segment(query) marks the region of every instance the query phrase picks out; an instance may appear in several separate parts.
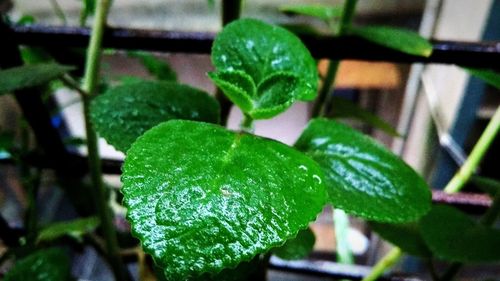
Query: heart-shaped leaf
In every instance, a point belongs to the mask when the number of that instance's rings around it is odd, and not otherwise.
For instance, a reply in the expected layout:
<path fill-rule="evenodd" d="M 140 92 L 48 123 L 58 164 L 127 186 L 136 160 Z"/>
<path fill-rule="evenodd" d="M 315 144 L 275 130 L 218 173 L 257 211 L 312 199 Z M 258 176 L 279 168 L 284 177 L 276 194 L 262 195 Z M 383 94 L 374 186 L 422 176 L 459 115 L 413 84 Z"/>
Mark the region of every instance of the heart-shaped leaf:
<path fill-rule="evenodd" d="M 422 218 L 419 225 L 423 238 L 428 246 L 436 256 L 442 259 L 459 262 L 488 262 L 500 260 L 500 231 L 479 224 L 457 209 L 447 206 L 434 206 L 430 212 Z"/>
<path fill-rule="evenodd" d="M 231 268 L 285 242 L 307 226 L 321 210 L 327 199 L 326 189 L 322 181 L 323 176 L 320 167 L 307 156 L 281 143 L 247 134 L 231 132 L 219 126 L 192 121 L 174 120 L 155 126 L 138 139 L 128 151 L 124 164 L 122 178 L 123 184 L 124 204 L 128 209 L 127 218 L 131 222 L 133 234 L 140 239 L 146 252 L 152 255 L 158 264 L 163 267 L 168 280 L 184 280 L 205 272 L 216 273 L 227 267 Z"/>
<path fill-rule="evenodd" d="M 397 50 L 401 52 L 413 55 L 428 57 L 431 55 L 433 48 L 431 43 L 417 33 L 413 31 L 403 29 L 384 26 L 369 26 L 365 27 L 354 27 L 350 29 L 349 33 L 363 38 L 367 40 L 389 48 Z"/>
<path fill-rule="evenodd" d="M 216 72 L 209 75 L 213 80 L 231 100 L 241 107 L 243 111 L 255 119 L 269 118 L 278 114 L 287 109 L 294 101 L 299 100 L 309 101 L 314 99 L 317 93 L 318 75 L 315 61 L 307 49 L 295 35 L 283 28 L 270 25 L 260 21 L 251 19 L 242 19 L 233 22 L 225 27 L 221 33 L 216 37 L 212 50 L 212 61 L 216 68 Z M 265 89 L 273 88 L 272 82 L 279 84 L 272 93 L 278 97 L 267 98 L 268 103 L 259 102 L 260 97 L 269 95 L 269 92 L 263 92 L 260 85 L 265 85 Z M 246 103 L 242 104 L 234 99 L 235 92 L 245 91 L 235 95 L 251 97 L 253 101 L 252 108 L 248 107 Z M 253 85 L 257 85 L 257 93 L 250 92 L 253 88 L 243 87 L 238 82 L 250 79 Z M 259 110 L 267 112 L 263 115 L 257 114 Z M 285 87 L 282 83 L 291 83 Z M 284 93 L 276 89 L 289 91 Z M 249 81 L 244 81 L 245 86 Z M 233 71 L 235 75 L 229 75 Z M 247 74 L 242 76 L 241 72 Z"/>
<path fill-rule="evenodd" d="M 326 181 L 331 203 L 336 207 L 358 216 L 372 220 L 386 222 L 403 222 L 414 221 L 423 215 L 430 209 L 431 195 L 429 188 L 423 179 L 403 161 L 372 139 L 347 126 L 331 120 L 321 119 L 313 119 L 308 125 L 295 145 L 298 149 L 307 153 L 320 164 L 326 176 Z"/>
<path fill-rule="evenodd" d="M 3 281 L 23 281 L 27 280 L 38 281 L 45 281 L 49 280 L 54 281 L 67 281 L 70 277 L 70 270 L 68 257 L 66 255 L 61 249 L 55 248 L 40 250 L 18 261 L 14 266 L 4 277 Z"/>
<path fill-rule="evenodd" d="M 1 70 L 0 71 L 0 94 L 8 93 L 17 90 L 41 85 L 46 83 L 61 76 L 65 73 L 74 69 L 73 67 L 51 63 L 39 64 L 27 65 Z"/>
<path fill-rule="evenodd" d="M 100 135 L 118 150 L 125 152 L 135 140 L 147 130 L 162 122 L 173 119 L 186 119 L 218 123 L 220 110 L 217 101 L 204 92 L 188 86 L 170 82 L 156 82 L 144 81 L 115 87 L 111 89 L 106 93 L 96 98 L 91 105 L 91 119 Z"/>
<path fill-rule="evenodd" d="M 411 255 L 421 257 L 427 258 L 433 256 L 430 250 L 427 246 L 420 233 L 418 225 L 416 223 L 402 224 L 394 224 L 371 222 L 370 225 L 371 229 L 379 234 L 383 239 L 388 241 L 396 246 L 400 248 L 405 252 Z"/>
<path fill-rule="evenodd" d="M 342 12 L 342 6 L 333 6 L 317 4 L 296 4 L 292 5 L 287 5 L 280 7 L 280 12 L 302 15 L 314 17 L 320 19 L 324 21 L 330 21 L 341 16 Z"/>
<path fill-rule="evenodd" d="M 300 231 L 299 232 L 296 237 L 288 240 L 282 246 L 272 250 L 273 254 L 283 259 L 290 260 L 295 260 L 302 259 L 308 256 L 312 251 L 314 246 L 315 240 L 315 236 L 311 229 L 308 228 Z"/>
<path fill-rule="evenodd" d="M 64 236 L 70 236 L 78 240 L 81 240 L 82 236 L 87 233 L 95 230 L 100 223 L 98 218 L 94 217 L 79 219 L 67 222 L 62 222 L 54 223 L 43 228 L 40 232 L 37 238 L 37 242 L 47 242 L 55 240 Z"/>

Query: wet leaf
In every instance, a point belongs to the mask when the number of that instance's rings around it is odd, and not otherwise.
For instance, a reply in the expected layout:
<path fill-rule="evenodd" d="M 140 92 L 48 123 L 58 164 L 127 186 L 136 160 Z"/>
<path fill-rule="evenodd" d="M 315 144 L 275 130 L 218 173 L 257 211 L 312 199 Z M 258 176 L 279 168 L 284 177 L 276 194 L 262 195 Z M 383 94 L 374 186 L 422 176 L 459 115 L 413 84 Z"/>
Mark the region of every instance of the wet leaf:
<path fill-rule="evenodd" d="M 27 280 L 34 281 L 45 281 L 49 280 L 54 281 L 67 281 L 70 277 L 70 267 L 69 260 L 65 253 L 61 249 L 55 248 L 40 250 L 16 262 L 12 269 L 4 276 L 4 281 L 23 281 Z"/>
<path fill-rule="evenodd" d="M 212 61 L 216 68 L 215 72 L 209 75 L 217 86 L 221 87 L 224 93 L 246 113 L 255 119 L 270 118 L 286 110 L 297 100 L 309 101 L 314 99 L 317 93 L 318 75 L 315 62 L 307 49 L 295 35 L 283 28 L 270 25 L 260 21 L 251 19 L 241 19 L 233 22 L 225 27 L 221 33 L 216 37 L 212 50 Z M 253 87 L 243 87 L 238 82 L 256 85 Z M 249 92 L 255 87 L 257 92 Z M 247 101 L 250 96 L 251 102 Z"/>
<path fill-rule="evenodd" d="M 413 31 L 397 28 L 382 26 L 369 26 L 365 27 L 355 27 L 350 29 L 349 33 L 363 38 L 367 40 L 389 48 L 397 50 L 401 52 L 413 55 L 428 57 L 431 55 L 433 48 L 431 43 L 426 39 L 422 37 L 417 33 Z"/>
<path fill-rule="evenodd" d="M 425 243 L 420 233 L 417 223 L 399 224 L 392 224 L 384 223 L 370 222 L 371 229 L 381 236 L 385 240 L 400 248 L 405 252 L 411 255 L 421 257 L 427 258 L 433 256 L 430 250 Z"/>
<path fill-rule="evenodd" d="M 164 270 L 168 280 L 185 280 L 205 272 L 217 273 L 226 268 L 233 268 L 241 262 L 250 260 L 256 256 L 284 243 L 288 239 L 295 236 L 300 229 L 305 229 L 321 210 L 327 199 L 325 187 L 322 181 L 322 172 L 317 164 L 305 155 L 281 143 L 247 134 L 231 132 L 219 126 L 193 121 L 175 120 L 160 124 L 147 132 L 136 141 L 129 150 L 124 164 L 122 179 L 123 183 L 124 205 L 128 208 L 127 219 L 131 222 L 133 234 L 141 240 L 145 252 L 149 253 Z"/>
<path fill-rule="evenodd" d="M 118 150 L 125 152 L 135 140 L 147 130 L 162 122 L 173 119 L 185 119 L 203 121 L 215 123 L 219 123 L 219 106 L 216 100 L 203 91 L 188 86 L 170 82 L 160 82 L 144 81 L 120 86 L 111 89 L 106 93 L 97 97 L 91 104 L 91 119 L 100 135 Z"/>
<path fill-rule="evenodd" d="M 280 7 L 280 12 L 302 15 L 318 18 L 325 21 L 329 21 L 336 18 L 340 17 L 342 13 L 342 6 L 333 6 L 317 4 L 297 4 L 299 5 L 293 4 L 295 5 L 287 5 Z"/>
<path fill-rule="evenodd" d="M 48 63 L 46 64 L 36 64 L 23 66 L 0 70 L 0 95 L 24 88 L 28 88 L 41 85 L 53 80 L 74 69 L 73 67 L 61 65 L 53 63 Z"/>
<path fill-rule="evenodd" d="M 94 217 L 90 217 L 88 218 L 79 219 L 71 221 L 54 223 L 47 226 L 42 229 L 39 234 L 37 238 L 37 243 L 43 242 L 47 242 L 55 240 L 64 236 L 69 236 L 81 241 L 82 236 L 86 234 L 95 230 L 99 224 L 98 218 Z"/>
<path fill-rule="evenodd" d="M 500 261 L 500 231 L 482 225 L 473 220 L 468 216 L 455 208 L 447 206 L 433 206 L 432 210 L 425 216 L 422 219 L 419 224 L 423 238 L 436 257 L 449 261 L 464 262 L 485 262 Z"/>
<path fill-rule="evenodd" d="M 431 194 L 429 188 L 423 179 L 410 167 L 399 158 L 374 140 L 345 125 L 332 120 L 320 119 L 313 119 L 308 125 L 295 145 L 300 150 L 305 152 L 320 164 L 325 174 L 330 200 L 334 207 L 342 209 L 347 212 L 371 220 L 385 222 L 407 222 L 416 220 L 429 210 L 431 201 Z"/>
<path fill-rule="evenodd" d="M 335 118 L 351 118 L 359 120 L 383 131 L 388 134 L 392 136 L 400 136 L 396 129 L 392 127 L 392 125 L 376 115 L 345 99 L 337 97 L 332 97 L 332 108 L 328 114 L 328 117 Z"/>
<path fill-rule="evenodd" d="M 299 232 L 295 238 L 290 239 L 286 241 L 284 245 L 272 250 L 273 254 L 277 256 L 282 259 L 289 260 L 295 260 L 302 259 L 308 256 L 312 251 L 314 246 L 315 240 L 315 236 L 311 229 L 307 228 Z"/>

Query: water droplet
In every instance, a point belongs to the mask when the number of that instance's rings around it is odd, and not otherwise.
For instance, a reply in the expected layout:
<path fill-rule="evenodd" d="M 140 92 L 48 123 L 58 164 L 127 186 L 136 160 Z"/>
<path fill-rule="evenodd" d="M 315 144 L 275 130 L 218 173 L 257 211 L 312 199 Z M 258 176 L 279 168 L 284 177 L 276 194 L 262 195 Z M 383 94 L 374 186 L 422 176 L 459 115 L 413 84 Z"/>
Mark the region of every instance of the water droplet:
<path fill-rule="evenodd" d="M 317 175 L 315 175 L 317 174 L 313 175 L 313 177 L 318 183 L 319 184 L 323 183 L 322 182 L 321 178 Z"/>
<path fill-rule="evenodd" d="M 308 171 L 308 168 L 306 166 L 302 165 L 301 166 L 300 164 L 299 169 L 306 171 Z"/>

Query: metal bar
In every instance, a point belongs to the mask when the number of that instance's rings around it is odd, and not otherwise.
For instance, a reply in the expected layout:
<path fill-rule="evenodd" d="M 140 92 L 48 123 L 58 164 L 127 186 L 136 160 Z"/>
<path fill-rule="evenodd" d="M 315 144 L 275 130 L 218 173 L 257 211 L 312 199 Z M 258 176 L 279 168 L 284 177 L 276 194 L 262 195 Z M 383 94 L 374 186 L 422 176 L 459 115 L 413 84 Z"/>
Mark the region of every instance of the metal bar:
<path fill-rule="evenodd" d="M 431 63 L 454 64 L 472 67 L 479 67 L 500 69 L 500 42 L 462 42 L 433 40 L 433 54 L 427 58 L 405 54 L 370 42 L 363 39 L 351 36 L 335 37 L 321 36 L 301 36 L 302 40 L 316 58 L 345 59 L 354 59 L 378 61 L 388 61 L 400 63 Z M 215 34 L 208 33 L 164 31 L 115 28 L 108 28 L 104 36 L 104 47 L 119 49 L 136 49 L 152 51 L 179 53 L 186 53 L 209 54 Z M 90 32 L 89 28 L 32 25 L 28 26 L 11 26 L 17 43 L 29 45 L 47 47 L 86 47 Z"/>

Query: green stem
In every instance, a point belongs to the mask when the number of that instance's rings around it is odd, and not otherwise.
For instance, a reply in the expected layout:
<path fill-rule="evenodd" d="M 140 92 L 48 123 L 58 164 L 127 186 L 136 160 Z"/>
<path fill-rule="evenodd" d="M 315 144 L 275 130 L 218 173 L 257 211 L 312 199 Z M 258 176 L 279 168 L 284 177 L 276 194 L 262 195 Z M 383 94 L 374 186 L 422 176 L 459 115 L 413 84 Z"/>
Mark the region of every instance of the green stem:
<path fill-rule="evenodd" d="M 452 193 L 460 191 L 470 178 L 476 170 L 481 160 L 498 133 L 500 128 L 500 107 L 498 107 L 493 117 L 488 124 L 486 128 L 475 145 L 472 151 L 466 161 L 444 189 L 444 191 L 448 193 Z"/>
<path fill-rule="evenodd" d="M 337 261 L 342 264 L 354 264 L 354 259 L 353 254 L 350 247 L 348 239 L 349 223 L 349 218 L 347 214 L 342 210 L 338 209 L 334 209 L 333 211 L 335 232 L 336 244 L 337 257 Z"/>
<path fill-rule="evenodd" d="M 241 123 L 240 125 L 240 129 L 245 132 L 252 133 L 253 133 L 254 129 L 253 124 L 253 118 L 246 114 L 244 114 L 244 118 Z"/>
<path fill-rule="evenodd" d="M 50 0 L 51 4 L 56 14 L 59 18 L 63 24 L 63 25 L 67 25 L 67 19 L 65 14 L 63 10 L 57 1 L 58 0 Z"/>
<path fill-rule="evenodd" d="M 378 279 L 387 269 L 391 267 L 399 260 L 403 253 L 401 249 L 396 247 L 395 247 L 387 254 L 373 267 L 371 272 L 361 280 L 364 281 L 374 281 Z"/>
<path fill-rule="evenodd" d="M 113 222 L 113 215 L 108 205 L 106 191 L 105 187 L 102 180 L 102 166 L 99 154 L 97 135 L 90 120 L 90 105 L 91 99 L 96 93 L 99 80 L 99 71 L 102 48 L 102 39 L 106 23 L 107 16 L 110 4 L 110 0 L 99 0 L 97 3 L 92 32 L 86 58 L 84 82 L 82 88 L 88 95 L 83 96 L 84 117 L 87 140 L 88 156 L 90 173 L 97 210 L 101 223 L 102 230 L 106 245 L 107 257 L 116 280 L 130 280 L 119 254 L 119 250 L 116 233 Z"/>
<path fill-rule="evenodd" d="M 332 98 L 329 96 L 330 90 L 334 84 L 340 61 L 330 61 L 328 65 L 327 74 L 323 82 L 323 84 L 319 92 L 318 97 L 314 105 L 312 113 L 313 118 L 320 116 L 326 115 L 326 106 L 330 104 Z M 335 33 L 337 36 L 341 36 L 347 33 L 352 24 L 352 22 L 357 2 L 357 0 L 346 0 L 340 20 L 339 26 Z"/>

